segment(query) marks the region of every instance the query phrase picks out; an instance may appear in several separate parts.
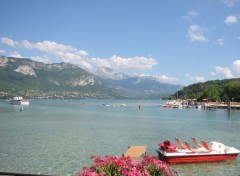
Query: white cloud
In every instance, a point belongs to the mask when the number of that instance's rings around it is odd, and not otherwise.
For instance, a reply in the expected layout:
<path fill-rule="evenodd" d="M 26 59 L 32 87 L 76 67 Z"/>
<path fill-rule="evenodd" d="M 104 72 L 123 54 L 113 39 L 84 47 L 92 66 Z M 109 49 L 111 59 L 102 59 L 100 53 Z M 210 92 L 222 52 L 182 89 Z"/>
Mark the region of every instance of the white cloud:
<path fill-rule="evenodd" d="M 188 80 L 192 81 L 201 82 L 205 82 L 206 81 L 204 77 L 200 76 L 192 76 L 188 74 L 184 75 L 188 78 Z"/>
<path fill-rule="evenodd" d="M 10 57 L 22 58 L 21 54 L 16 51 L 14 51 L 10 53 Z"/>
<path fill-rule="evenodd" d="M 88 56 L 89 54 L 84 50 L 80 50 L 76 51 L 76 54 L 78 54 L 82 56 Z"/>
<path fill-rule="evenodd" d="M 32 44 L 28 41 L 27 40 L 23 40 L 22 42 L 21 40 L 21 46 L 27 49 L 32 49 L 33 48 L 33 44 Z"/>
<path fill-rule="evenodd" d="M 233 70 L 237 75 L 239 78 L 240 74 L 240 60 L 235 60 L 233 63 Z"/>
<path fill-rule="evenodd" d="M 1 39 L 1 43 L 14 47 L 18 44 L 18 42 L 11 39 L 7 37 L 2 37 Z"/>
<path fill-rule="evenodd" d="M 6 37 L 1 38 L 1 42 L 8 45 L 29 50 L 36 50 L 42 52 L 44 56 L 43 57 L 39 56 L 30 57 L 35 60 L 47 63 L 52 63 L 49 61 L 54 61 L 51 59 L 54 55 L 54 59 L 58 62 L 69 62 L 74 64 L 78 64 L 81 67 L 88 69 L 93 69 L 93 66 L 107 67 L 119 70 L 119 69 L 136 70 L 147 70 L 152 69 L 153 66 L 157 64 L 157 62 L 154 58 L 148 57 L 137 57 L 139 56 L 133 57 L 125 58 L 118 56 L 113 56 L 109 58 L 105 59 L 95 58 L 87 58 L 88 54 L 85 50 L 81 50 L 68 45 L 61 44 L 56 42 L 47 40 L 40 42 L 32 43 L 27 40 L 23 40 L 18 42 Z M 11 53 L 16 57 L 21 55 L 18 53 Z"/>
<path fill-rule="evenodd" d="M 20 45 L 25 48 L 28 49 L 35 49 L 51 55 L 56 57 L 60 59 L 60 61 L 73 63 L 74 64 L 78 64 L 82 67 L 85 68 L 90 69 L 93 67 L 89 63 L 85 61 L 85 56 L 89 55 L 88 54 L 86 51 L 82 50 L 80 50 L 69 45 L 60 44 L 53 41 L 44 41 L 35 43 L 31 43 L 26 40 L 23 40 Z"/>
<path fill-rule="evenodd" d="M 87 69 L 92 69 L 92 65 L 84 58 L 82 58 L 78 55 L 70 53 L 67 53 L 64 57 L 63 61 L 65 62 L 69 62 L 75 64 L 77 64 L 81 67 Z"/>
<path fill-rule="evenodd" d="M 191 19 L 196 17 L 197 15 L 198 17 L 198 11 L 194 9 L 190 11 L 189 11 L 186 16 L 183 16 L 182 18 L 187 20 L 191 20 Z"/>
<path fill-rule="evenodd" d="M 214 72 L 209 73 L 213 76 L 215 76 L 217 74 Z"/>
<path fill-rule="evenodd" d="M 175 77 L 171 77 L 164 75 L 159 75 L 155 76 L 158 80 L 163 82 L 174 81 L 178 80 L 179 79 Z"/>
<path fill-rule="evenodd" d="M 235 5 L 239 0 L 222 0 L 223 3 L 229 7 L 234 7 Z"/>
<path fill-rule="evenodd" d="M 96 58 L 92 58 L 92 61 L 99 67 L 104 67 L 111 68 L 112 67 L 110 61 L 107 59 Z"/>
<path fill-rule="evenodd" d="M 69 53 L 74 54 L 80 56 L 87 56 L 88 54 L 87 52 L 83 50 L 79 50 L 69 45 L 60 44 L 53 41 L 48 41 L 38 42 L 34 44 L 28 43 L 25 40 L 25 44 L 22 42 L 21 44 L 27 49 L 31 49 L 31 48 L 39 50 L 49 54 L 57 56 L 62 57 L 69 54 Z"/>
<path fill-rule="evenodd" d="M 188 14 L 189 16 L 193 18 L 197 16 L 198 15 L 198 11 L 197 11 L 193 9 L 194 10 L 189 11 Z"/>
<path fill-rule="evenodd" d="M 4 38 L 1 38 L 1 43 L 14 47 L 24 48 L 28 50 L 37 50 L 49 55 L 56 57 L 61 62 L 70 62 L 75 64 L 79 64 L 81 66 L 85 68 L 91 68 L 91 64 L 85 61 L 85 56 L 89 55 L 88 54 L 85 50 L 80 50 L 69 45 L 60 44 L 53 41 L 45 41 L 34 43 L 32 43 L 27 40 L 23 40 L 19 42 L 6 37 L 2 37 Z M 49 63 L 50 59 L 47 57 L 41 57 L 37 56 L 35 57 L 31 57 L 33 58 L 40 61 L 44 61 L 48 63 Z M 22 56 L 18 53 L 12 53 L 11 56 L 17 57 L 18 56 Z"/>
<path fill-rule="evenodd" d="M 66 45 L 54 42 L 55 41 L 45 41 L 34 43 L 32 43 L 27 40 L 23 40 L 19 42 L 13 40 L 7 37 L 2 37 L 1 39 L 1 43 L 14 47 L 19 46 L 17 47 L 28 49 L 35 49 L 51 55 L 59 57 L 77 58 L 79 58 L 75 56 L 81 56 L 79 57 L 86 56 L 89 54 L 87 52 L 83 50 L 79 50 L 69 45 Z"/>
<path fill-rule="evenodd" d="M 206 81 L 204 77 L 198 76 L 195 77 L 197 82 L 205 82 Z"/>
<path fill-rule="evenodd" d="M 7 51 L 4 50 L 0 50 L 0 54 L 3 54 Z"/>
<path fill-rule="evenodd" d="M 50 59 L 46 56 L 41 57 L 37 56 L 32 56 L 34 57 L 30 57 L 31 59 L 39 62 L 47 63 L 51 63 Z"/>
<path fill-rule="evenodd" d="M 146 70 L 151 69 L 155 64 L 156 66 L 157 62 L 155 59 L 151 58 L 144 57 L 140 57 L 124 58 L 117 56 L 113 55 L 109 60 L 112 66 L 124 69 L 142 69 Z"/>
<path fill-rule="evenodd" d="M 171 77 L 166 75 L 153 75 L 141 74 L 139 75 L 138 73 L 137 77 L 145 78 L 152 79 L 162 82 L 166 82 L 175 81 L 179 79 L 175 77 Z"/>
<path fill-rule="evenodd" d="M 224 45 L 224 41 L 225 43 L 224 39 L 220 39 L 222 38 L 218 39 L 217 39 L 216 43 L 220 45 Z"/>
<path fill-rule="evenodd" d="M 235 70 L 236 68 L 239 72 L 240 70 L 240 60 L 235 60 L 233 63 Z"/>
<path fill-rule="evenodd" d="M 204 32 L 205 30 L 201 27 L 197 25 L 191 25 L 188 30 L 188 35 L 187 35 L 190 39 L 192 41 L 207 42 L 208 42 L 208 39 L 204 36 Z"/>
<path fill-rule="evenodd" d="M 137 57 L 123 58 L 119 56 L 115 56 L 115 55 L 107 59 L 96 58 L 92 58 L 91 61 L 95 65 L 98 67 L 105 67 L 114 69 L 119 70 L 147 70 L 152 69 L 153 66 L 157 64 L 156 60 L 152 58 L 146 57 Z"/>
<path fill-rule="evenodd" d="M 185 75 L 189 80 L 193 80 L 195 78 L 191 76 L 192 75 L 187 74 Z"/>
<path fill-rule="evenodd" d="M 219 74 L 219 75 L 223 75 L 224 77 L 229 79 L 232 78 L 240 77 L 240 60 L 237 60 L 233 61 L 232 65 L 229 69 L 229 67 L 225 67 L 217 66 L 215 68 L 215 72 L 212 72 L 211 75 L 215 76 Z"/>
<path fill-rule="evenodd" d="M 232 78 L 234 78 L 234 76 L 231 70 L 227 67 L 216 66 L 215 68 L 215 72 L 218 74 L 220 74 L 229 79 Z"/>
<path fill-rule="evenodd" d="M 238 22 L 238 20 L 237 16 L 227 16 L 224 22 L 226 22 L 224 23 L 231 25 L 229 24 L 234 24 Z"/>

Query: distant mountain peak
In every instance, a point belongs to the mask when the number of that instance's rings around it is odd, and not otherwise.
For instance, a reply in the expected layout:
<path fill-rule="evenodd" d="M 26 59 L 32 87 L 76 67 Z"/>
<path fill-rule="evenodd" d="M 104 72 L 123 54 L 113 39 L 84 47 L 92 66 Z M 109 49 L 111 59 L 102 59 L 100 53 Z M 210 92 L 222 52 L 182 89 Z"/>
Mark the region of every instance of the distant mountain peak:
<path fill-rule="evenodd" d="M 116 72 L 112 69 L 108 67 L 100 67 L 94 70 L 90 70 L 90 72 L 99 77 L 105 79 L 120 80 L 124 79 L 129 78 L 129 76 L 121 72 Z"/>

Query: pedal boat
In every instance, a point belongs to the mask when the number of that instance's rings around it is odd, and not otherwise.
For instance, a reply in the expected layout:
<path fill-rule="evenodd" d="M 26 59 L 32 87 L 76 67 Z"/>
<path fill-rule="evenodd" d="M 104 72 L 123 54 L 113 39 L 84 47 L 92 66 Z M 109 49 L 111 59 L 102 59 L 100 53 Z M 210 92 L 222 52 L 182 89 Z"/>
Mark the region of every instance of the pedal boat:
<path fill-rule="evenodd" d="M 236 159 L 238 155 L 240 152 L 239 150 L 233 147 L 225 146 L 224 144 L 217 142 L 210 142 L 208 145 L 206 141 L 202 141 L 202 145 L 197 143 L 196 142 L 196 138 L 192 138 L 195 142 L 193 141 L 196 146 L 195 148 L 191 148 L 187 141 L 182 143 L 181 145 L 181 141 L 175 137 L 177 146 L 175 145 L 171 145 L 171 141 L 167 140 L 162 143 L 158 144 L 159 145 L 159 149 L 155 151 L 157 151 L 159 159 L 168 163 L 189 163 L 210 162 L 214 162 L 219 161 L 232 160 Z"/>

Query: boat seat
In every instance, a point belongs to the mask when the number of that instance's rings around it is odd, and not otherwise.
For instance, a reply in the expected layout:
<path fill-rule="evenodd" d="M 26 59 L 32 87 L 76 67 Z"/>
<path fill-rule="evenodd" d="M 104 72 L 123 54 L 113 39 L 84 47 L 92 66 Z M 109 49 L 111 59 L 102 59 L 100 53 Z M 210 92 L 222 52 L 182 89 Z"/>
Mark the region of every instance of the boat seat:
<path fill-rule="evenodd" d="M 202 141 L 201 140 L 202 145 L 206 150 L 210 152 L 213 151 L 209 146 L 207 143 L 208 142 Z"/>
<path fill-rule="evenodd" d="M 184 146 L 185 144 L 186 149 L 194 153 L 201 152 L 199 150 L 191 148 L 189 144 L 187 143 L 189 142 L 184 141 Z"/>
<path fill-rule="evenodd" d="M 175 138 L 176 144 L 178 147 L 178 148 L 183 149 L 187 149 L 186 146 L 185 146 L 181 144 L 181 140 L 177 138 Z"/>
<path fill-rule="evenodd" d="M 191 138 L 194 144 L 195 144 L 197 148 L 202 148 L 204 147 L 200 144 L 198 142 L 197 138 L 191 137 L 193 138 Z"/>

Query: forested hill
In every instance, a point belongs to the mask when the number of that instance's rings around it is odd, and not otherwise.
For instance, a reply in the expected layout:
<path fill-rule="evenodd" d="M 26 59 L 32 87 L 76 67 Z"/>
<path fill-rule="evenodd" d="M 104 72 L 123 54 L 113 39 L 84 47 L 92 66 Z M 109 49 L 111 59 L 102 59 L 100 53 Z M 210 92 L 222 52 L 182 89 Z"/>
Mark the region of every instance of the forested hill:
<path fill-rule="evenodd" d="M 159 98 L 163 96 L 172 94 L 178 90 L 182 89 L 183 86 L 164 83 L 151 78 L 133 77 L 123 76 L 122 79 L 113 79 L 100 77 L 101 74 L 98 71 L 97 76 L 90 72 L 83 69 L 79 66 L 68 63 L 59 63 L 47 64 L 29 59 L 25 58 L 17 58 L 0 56 L 0 98 L 8 98 L 14 96 L 22 96 L 28 98 L 89 98 L 96 99 L 101 98 L 105 99 L 110 98 Z"/>
<path fill-rule="evenodd" d="M 208 101 L 227 101 L 229 100 L 240 101 L 240 78 L 236 78 L 238 79 L 229 79 L 219 80 L 209 81 L 202 83 L 193 84 L 183 88 L 182 90 L 175 93 L 174 96 L 179 97 L 177 98 L 192 99 L 196 99 L 200 100 L 204 99 L 208 99 Z"/>
<path fill-rule="evenodd" d="M 107 98 L 112 95 L 106 93 L 108 89 L 102 85 L 102 83 L 98 80 L 91 74 L 80 68 L 74 65 L 67 63 L 50 64 L 46 64 L 28 59 L 20 58 L 16 58 L 0 56 L 0 98 L 6 98 L 14 96 L 23 96 L 29 98 L 37 97 L 40 98 L 65 98 L 63 97 L 73 98 L 78 97 L 76 98 L 86 97 L 95 98 L 102 97 Z"/>

